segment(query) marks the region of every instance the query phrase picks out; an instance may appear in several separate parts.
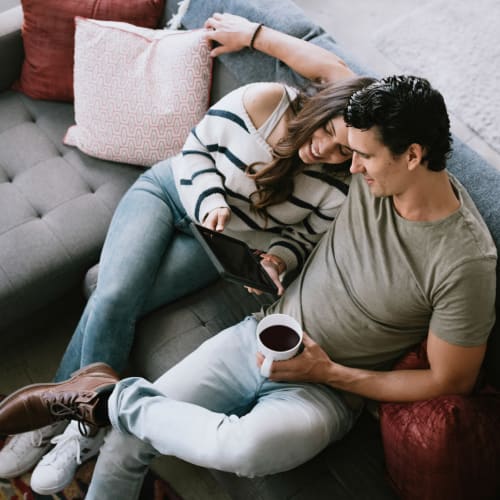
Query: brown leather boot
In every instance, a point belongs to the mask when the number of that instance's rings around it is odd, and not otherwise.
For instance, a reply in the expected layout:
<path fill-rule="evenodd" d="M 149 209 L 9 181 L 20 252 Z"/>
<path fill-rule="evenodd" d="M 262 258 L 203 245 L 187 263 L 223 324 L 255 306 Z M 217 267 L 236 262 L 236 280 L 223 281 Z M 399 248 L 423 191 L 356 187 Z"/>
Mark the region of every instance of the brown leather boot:
<path fill-rule="evenodd" d="M 119 378 L 117 374 L 111 367 L 103 363 L 94 363 L 83 368 L 74 373 L 72 377 L 66 381 L 59 383 L 35 384 L 29 385 L 14 392 L 0 403 L 0 434 L 8 435 L 21 433 L 40 428 L 59 420 L 75 420 L 79 422 L 80 432 L 84 435 L 94 435 L 98 428 L 109 425 L 106 401 Z"/>

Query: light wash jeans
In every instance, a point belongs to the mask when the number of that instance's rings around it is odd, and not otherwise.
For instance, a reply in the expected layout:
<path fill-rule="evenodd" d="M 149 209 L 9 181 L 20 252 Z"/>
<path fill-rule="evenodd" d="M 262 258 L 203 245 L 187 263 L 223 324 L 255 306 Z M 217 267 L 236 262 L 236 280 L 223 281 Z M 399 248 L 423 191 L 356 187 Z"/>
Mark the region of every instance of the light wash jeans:
<path fill-rule="evenodd" d="M 91 363 L 99 361 L 107 363 L 120 373 L 125 368 L 134 338 L 136 320 L 142 315 L 158 307 L 204 287 L 217 278 L 217 272 L 204 251 L 191 233 L 188 226 L 190 221 L 179 198 L 168 160 L 157 164 L 140 176 L 120 202 L 113 217 L 101 255 L 97 287 L 90 298 L 61 362 L 54 380 L 59 381 L 69 378 L 72 372 Z"/>
<path fill-rule="evenodd" d="M 276 473 L 293 468 L 313 457 L 330 443 L 343 437 L 351 428 L 359 413 L 352 411 L 338 392 L 324 385 L 300 383 L 276 383 L 262 377 L 256 362 L 257 347 L 255 337 L 257 321 L 251 316 L 240 323 L 227 329 L 203 343 L 200 347 L 152 384 L 140 378 L 127 378 L 118 383 L 109 400 L 108 407 L 112 428 L 101 449 L 86 500 L 138 499 L 144 475 L 151 460 L 159 454 L 171 455 L 198 465 L 230 472 L 249 477 Z"/>

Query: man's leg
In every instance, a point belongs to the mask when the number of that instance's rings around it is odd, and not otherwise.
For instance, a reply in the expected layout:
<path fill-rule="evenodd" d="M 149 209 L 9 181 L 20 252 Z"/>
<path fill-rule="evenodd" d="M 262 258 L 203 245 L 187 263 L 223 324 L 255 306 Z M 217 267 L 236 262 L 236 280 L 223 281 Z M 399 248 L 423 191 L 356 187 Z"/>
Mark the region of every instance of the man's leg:
<path fill-rule="evenodd" d="M 87 498 L 108 499 L 120 492 L 124 498 L 137 498 L 143 477 L 152 458 L 158 454 L 169 454 L 198 465 L 232 472 L 246 476 L 271 474 L 297 466 L 315 455 L 331 442 L 341 438 L 352 426 L 354 417 L 340 395 L 325 386 L 306 384 L 282 384 L 271 382 L 261 376 L 256 364 L 255 319 L 248 319 L 211 339 L 153 384 L 140 379 L 126 379 L 118 384 L 109 402 L 110 417 L 114 428 L 101 451 Z"/>

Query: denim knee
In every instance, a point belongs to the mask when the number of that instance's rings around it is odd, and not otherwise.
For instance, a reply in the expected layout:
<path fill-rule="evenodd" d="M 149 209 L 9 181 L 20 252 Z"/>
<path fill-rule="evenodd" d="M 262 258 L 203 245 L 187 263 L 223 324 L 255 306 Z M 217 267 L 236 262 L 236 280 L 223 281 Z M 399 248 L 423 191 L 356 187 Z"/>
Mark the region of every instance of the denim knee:
<path fill-rule="evenodd" d="M 109 470 L 118 470 L 124 472 L 132 470 L 138 471 L 143 470 L 146 472 L 151 461 L 159 454 L 153 447 L 141 440 L 131 435 L 125 434 L 112 428 L 107 435 L 100 451 L 99 464 L 100 467 L 105 467 Z"/>

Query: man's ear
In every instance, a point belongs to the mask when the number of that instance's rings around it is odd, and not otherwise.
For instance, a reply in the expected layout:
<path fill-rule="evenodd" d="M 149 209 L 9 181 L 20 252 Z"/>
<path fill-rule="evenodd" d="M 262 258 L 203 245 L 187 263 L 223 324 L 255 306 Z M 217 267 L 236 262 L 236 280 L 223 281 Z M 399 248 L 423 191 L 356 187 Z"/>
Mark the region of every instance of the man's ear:
<path fill-rule="evenodd" d="M 411 143 L 406 152 L 408 164 L 408 170 L 412 171 L 416 169 L 420 165 L 422 164 L 422 161 L 425 155 L 425 149 L 420 144 L 416 143 Z"/>

